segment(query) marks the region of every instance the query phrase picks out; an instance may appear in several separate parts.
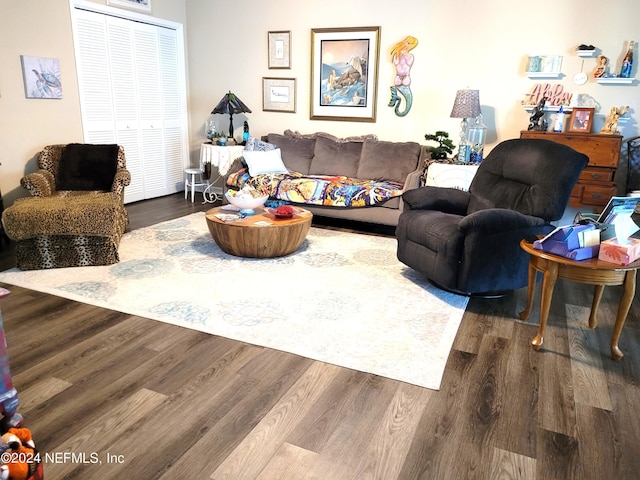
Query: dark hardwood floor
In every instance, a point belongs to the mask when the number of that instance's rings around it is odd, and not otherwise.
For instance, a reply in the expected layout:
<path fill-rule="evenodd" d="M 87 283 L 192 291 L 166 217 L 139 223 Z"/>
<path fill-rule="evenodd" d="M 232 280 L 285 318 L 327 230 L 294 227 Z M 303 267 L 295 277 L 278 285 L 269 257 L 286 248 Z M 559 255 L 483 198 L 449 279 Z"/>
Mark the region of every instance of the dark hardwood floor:
<path fill-rule="evenodd" d="M 14 379 L 21 401 L 21 410 L 44 458 L 45 479 L 348 479 L 634 479 L 640 476 L 640 311 L 635 300 L 619 345 L 626 355 L 620 363 L 610 360 L 608 345 L 621 289 L 608 286 L 600 307 L 598 329 L 586 327 L 593 288 L 559 281 L 554 295 L 543 351 L 533 352 L 528 343 L 536 332 L 537 309 L 533 310 L 529 324 L 518 320 L 518 312 L 524 308 L 526 293 L 523 288 L 499 299 L 471 299 L 451 352 L 440 391 L 434 391 L 284 353 L 6 285 L 13 292 L 0 302 Z M 132 229 L 210 208 L 187 200 L 180 194 L 128 205 Z M 0 258 L 1 268 L 12 267 L 12 247 L 5 245 Z M 220 273 L 211 272 L 212 289 L 221 286 Z M 324 221 L 326 228 L 347 228 Z"/>

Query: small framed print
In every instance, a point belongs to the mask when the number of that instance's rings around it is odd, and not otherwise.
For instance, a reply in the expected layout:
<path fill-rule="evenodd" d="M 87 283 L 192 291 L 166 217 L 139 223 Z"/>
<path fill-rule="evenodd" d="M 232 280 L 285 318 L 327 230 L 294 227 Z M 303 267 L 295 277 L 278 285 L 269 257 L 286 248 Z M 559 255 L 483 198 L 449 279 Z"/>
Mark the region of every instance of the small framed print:
<path fill-rule="evenodd" d="M 268 34 L 268 69 L 291 69 L 291 51 L 290 47 L 291 33 L 290 31 L 270 31 Z"/>
<path fill-rule="evenodd" d="M 591 108 L 574 107 L 572 111 L 570 119 L 568 128 L 568 132 L 580 133 L 590 133 L 591 131 L 595 109 Z"/>
<path fill-rule="evenodd" d="M 296 78 L 269 78 L 263 77 L 263 111 L 282 112 L 296 113 Z"/>
<path fill-rule="evenodd" d="M 149 13 L 151 13 L 151 0 L 107 0 L 107 4 L 111 6 L 122 7 Z"/>

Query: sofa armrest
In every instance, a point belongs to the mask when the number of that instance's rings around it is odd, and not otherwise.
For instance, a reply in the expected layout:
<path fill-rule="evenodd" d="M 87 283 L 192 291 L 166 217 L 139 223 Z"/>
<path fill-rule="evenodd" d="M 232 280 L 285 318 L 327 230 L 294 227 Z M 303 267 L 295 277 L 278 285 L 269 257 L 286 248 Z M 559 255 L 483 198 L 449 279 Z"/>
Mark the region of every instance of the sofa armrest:
<path fill-rule="evenodd" d="M 415 170 L 409 173 L 406 178 L 404 182 L 403 187 L 404 192 L 415 189 L 420 187 L 420 179 L 423 171 L 421 166 Z M 399 202 L 399 211 L 402 212 L 404 208 L 404 202 Z"/>
<path fill-rule="evenodd" d="M 55 190 L 55 180 L 52 174 L 46 170 L 39 170 L 23 177 L 20 181 L 21 186 L 28 190 L 32 197 L 50 197 Z"/>
<path fill-rule="evenodd" d="M 459 224 L 459 229 L 462 234 L 467 235 L 471 232 L 477 232 L 485 234 L 491 234 L 525 229 L 545 225 L 545 221 L 541 218 L 523 214 L 513 210 L 498 208 L 491 208 L 477 211 L 464 217 Z"/>
<path fill-rule="evenodd" d="M 402 197 L 406 208 L 414 210 L 437 210 L 452 214 L 465 215 L 469 204 L 470 194 L 468 192 L 452 188 L 447 188 L 426 186 L 404 192 Z"/>
<path fill-rule="evenodd" d="M 131 183 L 131 176 L 130 172 L 126 169 L 119 168 L 116 172 L 114 179 L 113 184 L 111 191 L 117 194 L 122 199 L 124 195 L 124 191 L 125 187 Z"/>

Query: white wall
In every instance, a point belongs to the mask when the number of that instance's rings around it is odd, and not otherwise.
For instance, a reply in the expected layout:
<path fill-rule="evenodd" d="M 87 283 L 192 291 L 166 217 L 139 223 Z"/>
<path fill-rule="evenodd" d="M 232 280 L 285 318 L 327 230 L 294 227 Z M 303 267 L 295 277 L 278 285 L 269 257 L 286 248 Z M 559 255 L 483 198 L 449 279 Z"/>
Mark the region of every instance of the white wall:
<path fill-rule="evenodd" d="M 597 45 L 614 63 L 622 56 L 626 40 L 637 39 L 640 2 L 629 0 L 566 0 L 562 2 L 547 0 L 526 4 L 509 0 L 448 0 L 410 0 L 394 3 L 383 0 L 270 0 L 266 2 L 246 0 L 152 0 L 154 16 L 184 24 L 187 37 L 191 154 L 191 161 L 196 163 L 200 144 L 204 139 L 203 125 L 213 107 L 228 90 L 234 91 L 254 111 L 246 117 L 255 136 L 291 128 L 306 132 L 324 130 L 340 136 L 373 132 L 382 139 L 424 141 L 424 134 L 446 129 L 455 141 L 459 131 L 459 120 L 449 118 L 456 90 L 468 86 L 479 89 L 490 144 L 517 136 L 527 125 L 529 116 L 518 103 L 535 82 L 524 76 L 526 57 L 531 54 L 563 54 L 564 87 L 576 93 L 590 93 L 603 106 L 593 128 L 599 131 L 605 114 L 612 106 L 631 105 L 626 122 L 620 124 L 624 137 L 638 135 L 637 119 L 640 112 L 640 85 L 627 87 L 598 85 L 592 81 L 580 88 L 570 81 L 583 62 L 574 53 L 576 46 L 582 43 Z M 83 141 L 68 0 L 0 0 L 0 168 L 0 188 L 7 204 L 25 193 L 18 183 L 23 174 L 34 169 L 34 157 L 45 144 Z M 310 121 L 309 106 L 311 28 L 377 26 L 382 28 L 376 123 Z M 391 46 L 409 34 L 420 41 L 414 50 L 415 64 L 411 71 L 414 105 L 407 117 L 397 117 L 387 105 L 394 73 L 389 56 Z M 64 91 L 62 100 L 25 99 L 19 55 L 59 58 Z M 262 81 L 264 77 L 296 77 L 298 86 L 297 114 L 262 112 Z M 267 31 L 292 30 L 292 69 L 286 70 L 267 69 Z M 595 68 L 595 59 L 584 61 L 585 73 Z M 218 115 L 221 128 L 228 128 L 228 118 Z M 632 74 L 638 78 L 638 53 Z M 236 116 L 235 126 L 242 126 L 243 116 Z M 107 0 L 93 0 L 104 5 Z"/>
<path fill-rule="evenodd" d="M 381 139 L 424 141 L 424 133 L 447 130 L 457 145 L 460 121 L 449 117 L 457 89 L 471 87 L 479 89 L 485 124 L 489 127 L 489 144 L 517 136 L 528 124 L 529 115 L 519 104 L 535 82 L 524 75 L 528 54 L 556 54 L 564 56 L 564 79 L 552 81 L 575 93 L 590 93 L 603 107 L 593 126 L 598 132 L 611 106 L 631 105 L 630 120 L 620 126 L 625 137 L 639 134 L 636 119 L 639 112 L 640 87 L 601 86 L 591 80 L 580 88 L 570 80 L 581 68 L 582 60 L 574 54 L 576 47 L 583 43 L 596 45 L 615 62 L 622 54 L 626 42 L 638 34 L 637 21 L 640 16 L 640 3 L 627 0 L 596 1 L 542 0 L 526 5 L 511 0 L 455 1 L 416 0 L 394 3 L 387 0 L 328 0 L 318 1 L 276 0 L 260 5 L 250 0 L 234 0 L 233 12 L 211 5 L 210 0 L 188 0 L 187 5 L 190 72 L 192 136 L 194 151 L 203 137 L 203 123 L 224 93 L 232 89 L 254 112 L 247 115 L 253 134 L 259 135 L 288 128 L 309 132 L 323 130 L 340 136 L 375 132 Z M 309 118 L 311 28 L 381 26 L 381 46 L 376 123 L 316 121 Z M 415 36 L 420 43 L 413 51 L 415 62 L 411 72 L 414 106 L 406 117 L 398 118 L 388 106 L 394 73 L 390 60 L 390 47 L 407 35 Z M 262 77 L 295 77 L 298 85 L 297 110 L 296 114 L 262 112 Z M 292 30 L 292 68 L 288 70 L 269 70 L 267 64 L 267 31 Z M 595 67 L 596 59 L 586 59 L 583 70 L 588 73 Z M 229 119 L 217 114 L 220 126 L 226 131 Z M 632 74 L 637 76 L 639 58 Z M 243 125 L 239 117 L 235 125 Z"/>

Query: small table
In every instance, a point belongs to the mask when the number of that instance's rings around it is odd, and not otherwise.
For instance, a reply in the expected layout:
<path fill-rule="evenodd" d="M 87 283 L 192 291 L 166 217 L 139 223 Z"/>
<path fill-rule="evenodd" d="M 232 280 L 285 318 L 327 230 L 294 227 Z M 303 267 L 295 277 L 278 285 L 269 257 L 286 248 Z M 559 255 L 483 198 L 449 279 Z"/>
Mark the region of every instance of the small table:
<path fill-rule="evenodd" d="M 218 177 L 211 181 L 203 194 L 205 198 L 205 202 L 212 203 L 218 200 L 222 200 L 222 196 L 212 190 L 216 181 L 228 173 L 231 166 L 235 160 L 242 158 L 243 152 L 245 147 L 241 145 L 233 145 L 221 146 L 209 143 L 201 144 L 200 155 L 200 166 L 204 170 L 204 164 L 209 164 L 217 168 L 218 172 Z"/>
<path fill-rule="evenodd" d="M 605 286 L 614 285 L 623 285 L 623 293 L 620 300 L 611 340 L 611 355 L 614 360 L 620 360 L 624 355 L 618 347 L 619 338 L 635 294 L 636 278 L 636 272 L 640 265 L 640 260 L 624 266 L 602 261 L 596 258 L 586 260 L 576 261 L 535 249 L 532 244 L 522 239 L 520 247 L 530 255 L 528 275 L 528 283 L 527 304 L 525 310 L 519 314 L 521 320 L 526 320 L 531 312 L 537 271 L 543 273 L 542 293 L 539 330 L 537 334 L 531 342 L 532 347 L 536 350 L 541 349 L 555 283 L 558 278 L 586 284 L 596 285 L 589 320 L 589 327 L 594 329 L 597 325 L 596 314 Z"/>
<path fill-rule="evenodd" d="M 206 219 L 209 231 L 217 245 L 225 252 L 234 256 L 254 258 L 269 258 L 287 255 L 297 250 L 305 239 L 310 228 L 313 216 L 311 212 L 303 210 L 289 218 L 279 219 L 262 208 L 255 209 L 256 214 L 234 222 L 225 222 L 214 215 L 221 213 L 234 213 L 222 207 L 217 207 L 206 211 Z"/>

